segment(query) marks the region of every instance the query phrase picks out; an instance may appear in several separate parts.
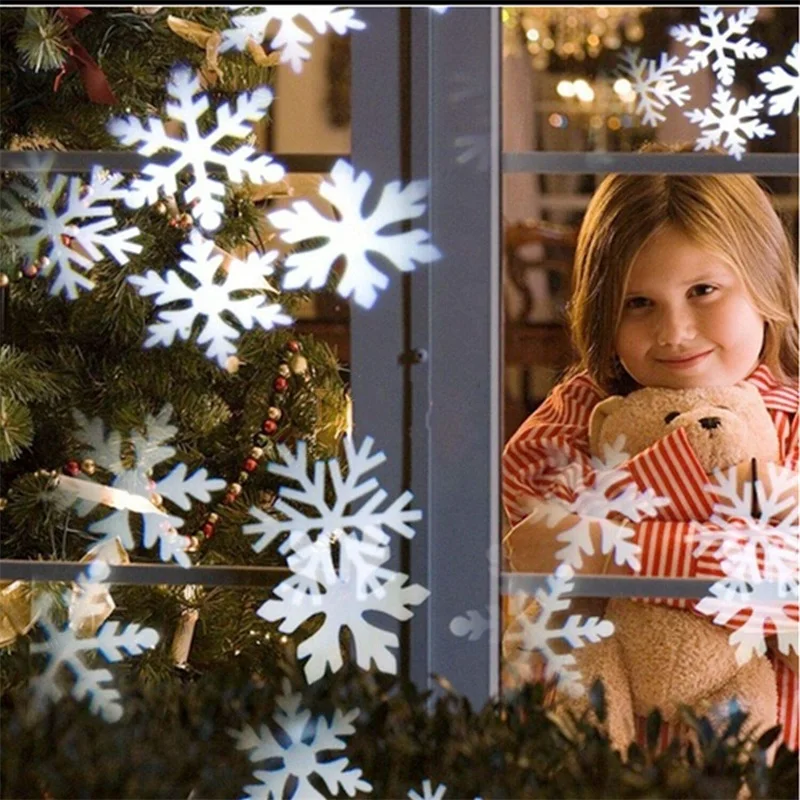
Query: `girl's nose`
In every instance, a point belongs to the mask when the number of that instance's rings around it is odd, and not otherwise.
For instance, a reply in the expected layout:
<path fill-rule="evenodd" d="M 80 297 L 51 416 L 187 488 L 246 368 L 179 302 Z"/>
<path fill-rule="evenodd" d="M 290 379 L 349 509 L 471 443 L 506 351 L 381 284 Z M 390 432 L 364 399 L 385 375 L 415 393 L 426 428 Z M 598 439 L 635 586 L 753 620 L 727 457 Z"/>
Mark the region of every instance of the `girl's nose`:
<path fill-rule="evenodd" d="M 678 345 L 695 337 L 696 333 L 694 321 L 691 314 L 681 310 L 665 310 L 658 321 L 657 338 L 659 346 L 666 347 Z"/>

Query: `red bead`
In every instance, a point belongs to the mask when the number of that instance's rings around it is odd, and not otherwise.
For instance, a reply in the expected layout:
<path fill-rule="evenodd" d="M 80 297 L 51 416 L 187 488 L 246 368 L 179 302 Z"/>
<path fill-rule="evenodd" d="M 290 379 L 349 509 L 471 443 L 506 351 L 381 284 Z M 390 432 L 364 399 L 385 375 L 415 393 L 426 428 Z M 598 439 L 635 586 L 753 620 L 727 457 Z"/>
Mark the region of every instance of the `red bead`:
<path fill-rule="evenodd" d="M 81 469 L 80 464 L 75 460 L 70 460 L 65 464 L 64 471 L 69 475 L 74 477 L 81 473 Z"/>
<path fill-rule="evenodd" d="M 212 537 L 215 531 L 215 527 L 212 523 L 208 522 L 203 525 L 201 530 L 203 534 L 207 539 Z"/>
<path fill-rule="evenodd" d="M 272 420 L 268 419 L 263 422 L 262 426 L 262 430 L 266 433 L 270 435 L 274 434 L 278 427 L 276 422 Z"/>
<path fill-rule="evenodd" d="M 273 386 L 276 392 L 284 392 L 288 387 L 288 382 L 286 378 L 280 376 L 275 379 Z"/>
<path fill-rule="evenodd" d="M 301 347 L 300 343 L 294 340 L 292 340 L 287 343 L 287 347 L 291 352 L 296 353 L 300 351 Z"/>
<path fill-rule="evenodd" d="M 244 461 L 243 468 L 245 471 L 250 472 L 254 471 L 258 467 L 258 463 L 254 458 L 249 458 Z"/>
<path fill-rule="evenodd" d="M 229 492 L 225 496 L 223 502 L 226 505 L 230 505 L 234 503 L 237 495 Z"/>
<path fill-rule="evenodd" d="M 70 247 L 73 241 L 73 237 L 69 236 L 65 234 L 61 234 L 61 238 L 60 236 L 62 242 L 65 246 Z"/>

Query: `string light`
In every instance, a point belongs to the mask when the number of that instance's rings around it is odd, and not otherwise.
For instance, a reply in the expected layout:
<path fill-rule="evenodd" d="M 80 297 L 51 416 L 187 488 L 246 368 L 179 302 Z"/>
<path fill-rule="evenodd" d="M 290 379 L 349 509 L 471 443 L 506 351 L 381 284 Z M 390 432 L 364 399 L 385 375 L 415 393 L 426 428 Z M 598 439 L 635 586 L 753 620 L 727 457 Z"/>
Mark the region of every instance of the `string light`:
<path fill-rule="evenodd" d="M 618 50 L 626 39 L 630 44 L 640 41 L 644 35 L 644 28 L 640 16 L 649 9 L 645 7 L 623 7 L 509 7 L 503 9 L 502 18 L 506 35 L 504 42 L 506 52 L 518 50 L 520 39 L 530 55 L 534 68 L 540 70 L 546 69 L 552 57 L 582 61 L 588 58 L 597 58 L 604 49 Z"/>

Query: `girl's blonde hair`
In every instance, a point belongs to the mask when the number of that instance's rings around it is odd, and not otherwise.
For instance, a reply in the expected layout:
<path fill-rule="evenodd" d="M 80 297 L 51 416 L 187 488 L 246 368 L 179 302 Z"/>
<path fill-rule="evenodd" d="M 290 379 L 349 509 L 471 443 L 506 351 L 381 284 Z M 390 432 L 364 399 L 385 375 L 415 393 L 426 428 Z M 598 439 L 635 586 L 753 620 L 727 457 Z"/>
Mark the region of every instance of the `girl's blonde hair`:
<path fill-rule="evenodd" d="M 615 336 L 622 310 L 623 297 L 631 265 L 646 242 L 667 224 L 675 227 L 700 247 L 723 259 L 742 281 L 756 309 L 766 321 L 762 360 L 781 383 L 796 383 L 798 375 L 798 308 L 796 267 L 786 232 L 765 191 L 753 176 L 736 174 L 696 175 L 611 175 L 604 179 L 592 197 L 579 232 L 567 318 L 578 361 L 569 371 L 567 378 L 585 369 L 603 391 L 623 395 L 639 387 L 615 357 Z M 680 152 L 691 150 L 690 144 L 673 147 L 653 143 L 642 149 L 646 152 Z"/>

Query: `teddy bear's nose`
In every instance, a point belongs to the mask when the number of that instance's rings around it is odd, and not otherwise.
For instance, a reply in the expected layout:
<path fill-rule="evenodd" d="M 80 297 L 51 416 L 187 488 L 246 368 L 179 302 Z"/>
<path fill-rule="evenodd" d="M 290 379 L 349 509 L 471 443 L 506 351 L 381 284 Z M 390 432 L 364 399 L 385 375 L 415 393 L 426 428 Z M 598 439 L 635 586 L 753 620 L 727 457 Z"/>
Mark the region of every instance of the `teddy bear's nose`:
<path fill-rule="evenodd" d="M 699 419 L 699 422 L 703 429 L 709 430 L 713 430 L 721 425 L 721 421 L 719 417 L 707 417 Z"/>

